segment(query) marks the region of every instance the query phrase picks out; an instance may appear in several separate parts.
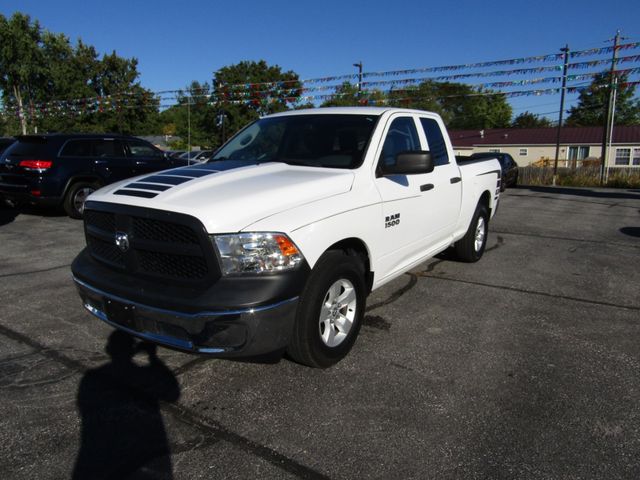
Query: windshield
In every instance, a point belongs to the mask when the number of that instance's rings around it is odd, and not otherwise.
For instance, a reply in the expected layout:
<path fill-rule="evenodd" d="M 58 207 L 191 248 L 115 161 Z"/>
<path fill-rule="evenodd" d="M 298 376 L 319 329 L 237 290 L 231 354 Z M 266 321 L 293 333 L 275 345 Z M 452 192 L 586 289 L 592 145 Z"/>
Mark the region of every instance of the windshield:
<path fill-rule="evenodd" d="M 210 161 L 227 160 L 245 160 L 249 162 L 282 162 L 290 164 L 316 167 L 354 169 L 362 164 L 365 149 L 377 120 L 375 115 L 363 115 L 305 114 L 261 119 L 241 131 L 226 144 Z"/>

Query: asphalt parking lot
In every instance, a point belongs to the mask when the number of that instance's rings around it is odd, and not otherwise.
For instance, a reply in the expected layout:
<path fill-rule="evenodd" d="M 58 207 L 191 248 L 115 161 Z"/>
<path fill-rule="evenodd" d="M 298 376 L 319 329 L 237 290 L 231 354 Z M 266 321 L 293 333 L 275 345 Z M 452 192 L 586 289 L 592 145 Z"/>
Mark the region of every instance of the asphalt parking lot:
<path fill-rule="evenodd" d="M 462 264 L 440 256 L 372 294 L 363 330 L 350 356 L 330 370 L 312 370 L 282 358 L 248 362 L 210 359 L 132 343 L 84 311 L 71 280 L 69 264 L 84 244 L 81 222 L 41 211 L 0 209 L 0 469 L 3 479 L 112 478 L 241 479 L 248 478 L 377 479 L 400 478 L 640 478 L 640 190 L 520 188 L 507 191 L 490 229 L 489 248 L 479 264 Z"/>

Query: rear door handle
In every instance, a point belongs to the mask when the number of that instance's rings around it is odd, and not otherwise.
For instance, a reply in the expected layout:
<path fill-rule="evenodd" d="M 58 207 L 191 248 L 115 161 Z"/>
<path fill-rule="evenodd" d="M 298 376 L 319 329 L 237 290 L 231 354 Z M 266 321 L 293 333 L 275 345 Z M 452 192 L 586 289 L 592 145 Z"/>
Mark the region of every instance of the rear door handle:
<path fill-rule="evenodd" d="M 461 177 L 454 177 L 450 179 L 450 183 L 452 184 L 459 183 L 461 181 Z"/>
<path fill-rule="evenodd" d="M 433 184 L 425 184 L 420 186 L 420 191 L 423 192 L 431 190 L 435 187 L 434 186 Z"/>

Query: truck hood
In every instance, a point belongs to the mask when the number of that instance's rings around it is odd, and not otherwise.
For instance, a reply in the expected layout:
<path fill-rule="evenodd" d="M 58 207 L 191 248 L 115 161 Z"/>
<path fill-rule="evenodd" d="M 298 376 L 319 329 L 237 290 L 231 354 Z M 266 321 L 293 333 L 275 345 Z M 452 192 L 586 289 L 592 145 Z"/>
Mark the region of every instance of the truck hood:
<path fill-rule="evenodd" d="M 220 161 L 158 172 L 125 180 L 100 189 L 90 196 L 89 200 L 122 204 L 183 213 L 196 217 L 202 222 L 209 233 L 220 233 L 240 231 L 251 224 L 275 214 L 322 199 L 348 192 L 352 186 L 355 174 L 348 170 L 296 166 L 272 162 L 264 164 L 228 161 Z"/>

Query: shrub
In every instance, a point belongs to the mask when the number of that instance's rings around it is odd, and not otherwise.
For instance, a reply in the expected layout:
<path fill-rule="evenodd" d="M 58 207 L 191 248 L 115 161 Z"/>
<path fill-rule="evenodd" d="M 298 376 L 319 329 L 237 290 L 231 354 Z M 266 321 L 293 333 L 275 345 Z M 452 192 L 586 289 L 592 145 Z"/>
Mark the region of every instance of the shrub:
<path fill-rule="evenodd" d="M 600 182 L 600 168 L 596 163 L 591 165 L 579 167 L 574 170 L 567 168 L 558 168 L 558 172 L 556 181 L 556 185 L 563 186 L 588 187 L 598 187 L 602 186 L 614 188 L 640 188 L 640 168 L 609 168 L 606 177 L 607 181 L 603 186 Z M 534 167 L 530 166 L 519 168 L 519 183 L 523 185 L 553 185 L 553 167 Z"/>

